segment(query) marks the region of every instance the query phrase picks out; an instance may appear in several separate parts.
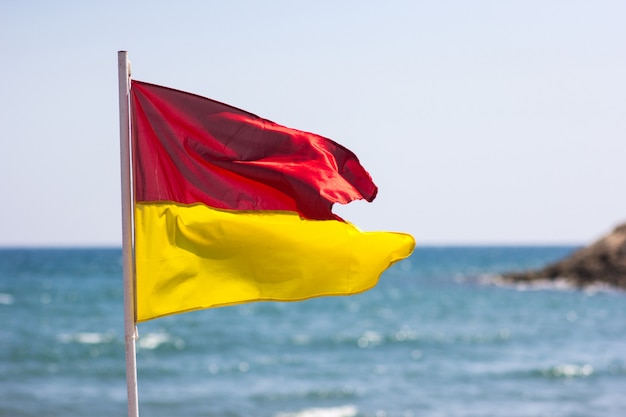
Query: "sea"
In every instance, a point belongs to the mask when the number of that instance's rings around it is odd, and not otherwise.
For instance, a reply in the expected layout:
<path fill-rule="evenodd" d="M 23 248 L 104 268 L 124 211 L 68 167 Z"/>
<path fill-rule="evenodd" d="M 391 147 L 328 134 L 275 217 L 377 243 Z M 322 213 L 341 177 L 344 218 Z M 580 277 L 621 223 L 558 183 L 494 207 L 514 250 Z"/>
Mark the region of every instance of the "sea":
<path fill-rule="evenodd" d="M 137 366 L 140 416 L 158 417 L 330 417 L 517 416 L 626 417 L 626 292 L 600 286 L 580 290 L 560 282 L 510 286 L 494 278 L 498 273 L 539 267 L 568 255 L 577 248 L 571 246 L 441 247 L 418 247 L 409 259 L 391 266 L 372 290 L 355 296 L 319 298 L 295 303 L 262 302 L 168 316 L 138 325 Z M 20 249 L 0 249 L 0 417 L 89 416 L 127 416 L 127 404 L 123 322 L 123 292 L 120 248 Z"/>

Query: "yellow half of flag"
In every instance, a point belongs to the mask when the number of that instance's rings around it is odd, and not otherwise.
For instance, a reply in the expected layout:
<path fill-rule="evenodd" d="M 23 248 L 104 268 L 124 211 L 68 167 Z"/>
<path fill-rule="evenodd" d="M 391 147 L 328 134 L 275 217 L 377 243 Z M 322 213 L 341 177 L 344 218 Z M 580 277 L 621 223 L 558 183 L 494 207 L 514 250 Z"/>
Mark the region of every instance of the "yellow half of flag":
<path fill-rule="evenodd" d="M 375 286 L 382 272 L 392 264 L 409 256 L 414 248 L 414 239 L 408 234 L 388 232 L 363 232 L 350 223 L 337 220 L 304 220 L 296 213 L 277 211 L 242 211 L 215 209 L 202 204 L 158 203 L 137 203 L 135 210 L 135 236 L 137 321 L 141 322 L 162 316 L 200 309 L 264 300 L 295 301 L 321 296 L 354 294 L 365 291 Z"/>

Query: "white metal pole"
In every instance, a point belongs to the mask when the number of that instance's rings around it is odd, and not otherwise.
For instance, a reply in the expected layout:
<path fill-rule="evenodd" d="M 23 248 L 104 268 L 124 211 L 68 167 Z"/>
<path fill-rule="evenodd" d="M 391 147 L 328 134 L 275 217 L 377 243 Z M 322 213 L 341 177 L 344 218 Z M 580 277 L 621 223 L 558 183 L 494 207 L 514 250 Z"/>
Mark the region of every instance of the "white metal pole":
<path fill-rule="evenodd" d="M 124 320 L 126 363 L 128 408 L 128 417 L 138 417 L 138 400 L 135 339 L 136 341 L 135 310 L 135 295 L 133 257 L 132 214 L 133 205 L 131 192 L 130 149 L 130 118 L 129 103 L 130 81 L 130 66 L 126 51 L 118 51 L 119 101 L 121 186 L 122 226 L 123 275 L 124 283 Z"/>

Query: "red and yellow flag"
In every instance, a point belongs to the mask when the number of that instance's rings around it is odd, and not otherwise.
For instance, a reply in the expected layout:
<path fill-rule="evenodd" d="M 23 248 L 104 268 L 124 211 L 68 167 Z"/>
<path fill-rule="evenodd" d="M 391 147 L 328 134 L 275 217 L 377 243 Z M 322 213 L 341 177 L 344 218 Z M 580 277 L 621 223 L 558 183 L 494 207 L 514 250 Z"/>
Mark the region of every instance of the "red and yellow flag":
<path fill-rule="evenodd" d="M 167 315 L 200 309 L 262 300 L 295 301 L 319 296 L 356 294 L 374 287 L 382 272 L 395 262 L 408 257 L 415 246 L 414 238 L 408 234 L 387 232 L 364 232 L 332 213 L 332 205 L 360 199 L 373 201 L 378 189 L 352 152 L 331 140 L 314 134 L 287 128 L 244 111 L 200 96 L 138 81 L 131 81 L 131 111 L 135 213 L 136 321 L 140 322 Z"/>

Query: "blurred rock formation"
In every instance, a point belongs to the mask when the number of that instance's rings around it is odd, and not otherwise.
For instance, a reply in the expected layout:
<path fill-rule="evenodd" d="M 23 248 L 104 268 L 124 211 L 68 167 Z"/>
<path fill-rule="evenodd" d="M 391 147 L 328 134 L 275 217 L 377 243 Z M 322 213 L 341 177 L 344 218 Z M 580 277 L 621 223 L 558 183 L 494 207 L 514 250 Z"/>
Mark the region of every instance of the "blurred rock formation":
<path fill-rule="evenodd" d="M 602 284 L 607 284 L 611 286 L 626 289 L 626 224 L 621 224 L 610 233 L 588 246 L 578 250 L 568 257 L 538 270 L 507 273 L 500 277 L 506 281 L 520 282 L 544 280 L 564 280 L 578 287 L 584 288 L 591 285 Z"/>

